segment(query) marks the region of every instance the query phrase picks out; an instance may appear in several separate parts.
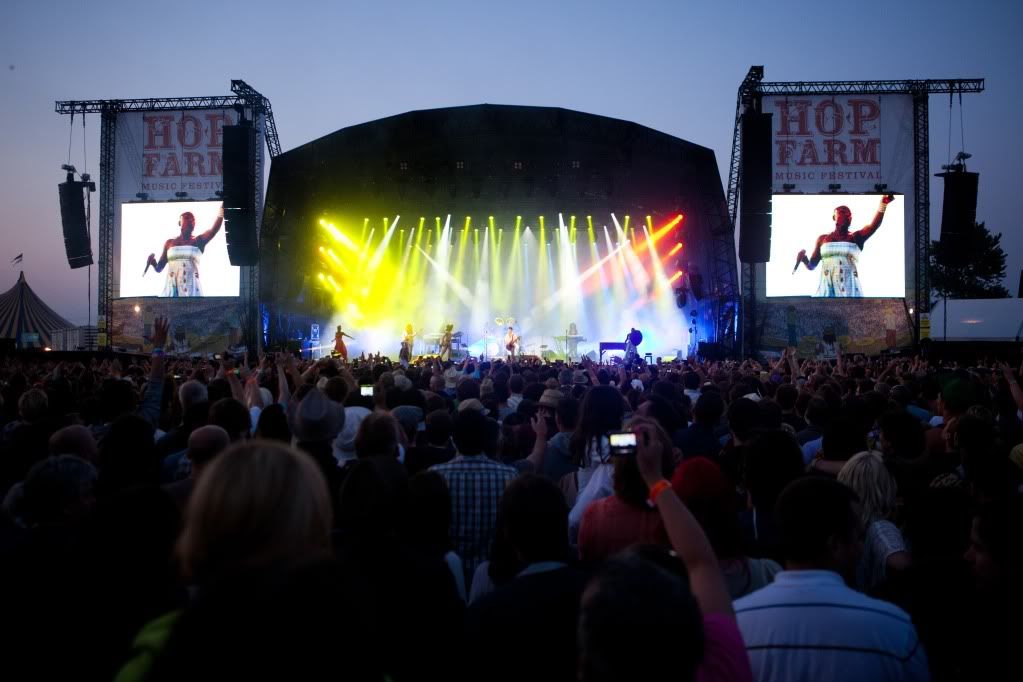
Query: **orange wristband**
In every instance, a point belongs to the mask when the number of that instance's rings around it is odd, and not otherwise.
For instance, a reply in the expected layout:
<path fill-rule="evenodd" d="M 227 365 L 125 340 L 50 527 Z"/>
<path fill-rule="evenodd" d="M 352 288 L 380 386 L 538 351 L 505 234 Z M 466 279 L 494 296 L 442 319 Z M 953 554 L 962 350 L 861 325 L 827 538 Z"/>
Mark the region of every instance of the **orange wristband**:
<path fill-rule="evenodd" d="M 655 506 L 658 496 L 666 490 L 671 488 L 671 483 L 664 479 L 662 479 L 649 488 L 649 493 L 648 500 L 651 506 Z"/>

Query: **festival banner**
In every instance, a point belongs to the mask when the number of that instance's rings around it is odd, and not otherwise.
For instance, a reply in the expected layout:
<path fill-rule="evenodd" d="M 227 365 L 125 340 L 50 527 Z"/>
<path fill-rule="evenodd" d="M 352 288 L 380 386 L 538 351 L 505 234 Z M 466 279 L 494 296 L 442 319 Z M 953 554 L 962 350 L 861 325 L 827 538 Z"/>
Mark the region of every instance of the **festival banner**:
<path fill-rule="evenodd" d="M 835 95 L 768 96 L 763 98 L 762 110 L 773 115 L 772 124 L 773 132 L 772 183 L 775 194 L 784 191 L 810 193 L 837 191 L 853 193 L 874 192 L 877 185 L 887 185 L 887 191 L 913 194 L 913 99 L 907 95 Z"/>
<path fill-rule="evenodd" d="M 144 193 L 151 200 L 174 199 L 179 192 L 186 192 L 191 199 L 214 199 L 223 188 L 223 127 L 237 123 L 238 113 L 230 109 L 128 112 L 120 114 L 117 121 L 115 162 L 117 195 L 119 201 L 135 200 L 137 194 Z"/>

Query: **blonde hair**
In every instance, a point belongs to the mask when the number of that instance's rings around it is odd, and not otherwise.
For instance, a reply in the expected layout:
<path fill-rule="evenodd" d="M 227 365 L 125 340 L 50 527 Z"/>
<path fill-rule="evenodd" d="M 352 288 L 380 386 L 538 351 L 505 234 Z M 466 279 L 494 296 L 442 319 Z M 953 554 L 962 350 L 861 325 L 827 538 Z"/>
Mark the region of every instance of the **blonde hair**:
<path fill-rule="evenodd" d="M 187 578 L 203 580 L 237 567 L 254 565 L 329 549 L 332 524 L 332 504 L 325 479 L 312 458 L 290 446 L 271 441 L 258 439 L 237 443 L 212 461 L 199 479 L 186 509 L 185 522 L 177 547 L 183 572 Z"/>
<path fill-rule="evenodd" d="M 838 474 L 837 480 L 853 490 L 859 498 L 861 522 L 865 528 L 875 521 L 888 518 L 894 510 L 896 495 L 896 482 L 885 466 L 882 453 L 875 451 L 864 451 L 855 455 L 847 461 Z"/>

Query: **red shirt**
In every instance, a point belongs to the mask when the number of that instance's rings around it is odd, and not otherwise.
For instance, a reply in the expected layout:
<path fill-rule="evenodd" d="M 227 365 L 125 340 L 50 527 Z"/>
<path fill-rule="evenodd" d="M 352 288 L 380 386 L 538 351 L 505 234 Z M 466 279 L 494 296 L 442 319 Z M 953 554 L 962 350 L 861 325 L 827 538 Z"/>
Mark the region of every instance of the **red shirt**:
<path fill-rule="evenodd" d="M 578 539 L 580 558 L 585 561 L 601 560 L 635 544 L 659 544 L 667 546 L 669 542 L 658 511 L 650 508 L 642 509 L 630 505 L 615 494 L 590 504 L 585 510 L 581 521 Z"/>

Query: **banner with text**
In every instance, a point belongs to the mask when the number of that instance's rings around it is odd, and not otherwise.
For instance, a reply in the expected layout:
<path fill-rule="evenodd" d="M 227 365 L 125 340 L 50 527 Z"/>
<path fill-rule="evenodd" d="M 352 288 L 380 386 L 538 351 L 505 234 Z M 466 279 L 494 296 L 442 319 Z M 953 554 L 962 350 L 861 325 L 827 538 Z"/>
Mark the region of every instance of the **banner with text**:
<path fill-rule="evenodd" d="M 773 114 L 773 136 L 772 183 L 774 192 L 789 191 L 812 193 L 835 191 L 830 185 L 840 185 L 840 192 L 874 192 L 876 185 L 887 185 L 887 191 L 913 193 L 913 107 L 911 95 L 841 95 L 769 96 L 763 98 L 763 112 Z"/>
<path fill-rule="evenodd" d="M 177 192 L 187 192 L 191 199 L 213 199 L 223 188 L 223 127 L 237 122 L 238 113 L 230 109 L 126 112 L 119 115 L 117 120 L 115 162 L 118 199 L 133 201 L 138 193 L 145 193 L 150 200 L 175 199 Z"/>

